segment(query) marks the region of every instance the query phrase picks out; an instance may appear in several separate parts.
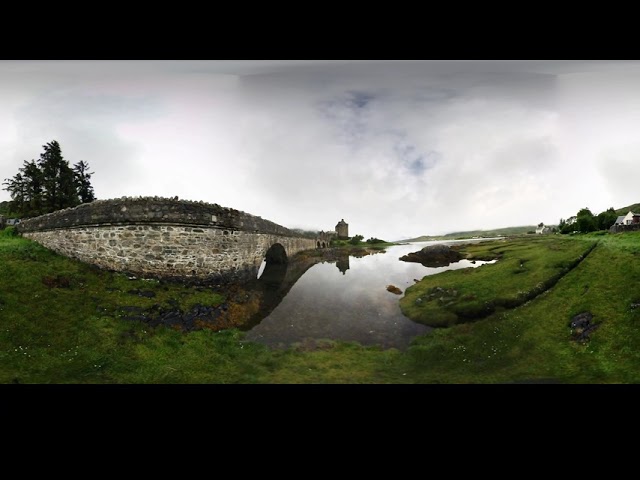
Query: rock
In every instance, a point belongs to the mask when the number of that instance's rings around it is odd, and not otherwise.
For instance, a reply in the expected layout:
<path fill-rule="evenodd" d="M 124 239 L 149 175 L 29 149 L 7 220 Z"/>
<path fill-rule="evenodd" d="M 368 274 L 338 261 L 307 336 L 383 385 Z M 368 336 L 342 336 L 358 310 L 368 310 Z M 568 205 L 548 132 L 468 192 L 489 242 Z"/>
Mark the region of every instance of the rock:
<path fill-rule="evenodd" d="M 570 328 L 576 329 L 580 328 L 581 329 L 586 328 L 590 323 L 593 317 L 593 315 L 589 312 L 583 312 L 573 317 L 573 318 L 570 324 Z"/>
<path fill-rule="evenodd" d="M 177 312 L 169 312 L 169 313 L 161 317 L 160 318 L 161 323 L 162 323 L 169 326 L 183 323 L 183 318 L 181 314 Z"/>
<path fill-rule="evenodd" d="M 393 285 L 387 285 L 386 289 L 390 292 L 395 294 L 399 295 L 403 293 L 402 290 L 397 287 Z"/>
<path fill-rule="evenodd" d="M 457 262 L 463 258 L 461 254 L 457 251 L 452 249 L 446 245 L 432 245 L 425 247 L 419 251 L 410 253 L 399 258 L 401 261 L 421 263 L 423 265 L 429 267 L 435 267 L 446 266 L 453 262 Z"/>
<path fill-rule="evenodd" d="M 571 319 L 570 326 L 573 330 L 572 339 L 581 343 L 586 343 L 590 339 L 589 335 L 596 329 L 598 328 L 600 324 L 596 324 L 590 323 L 594 316 L 589 312 L 582 312 Z"/>
<path fill-rule="evenodd" d="M 591 324 L 586 328 L 579 333 L 575 336 L 575 340 L 579 342 L 584 343 L 588 341 L 590 339 L 589 334 L 599 327 L 599 324 Z"/>

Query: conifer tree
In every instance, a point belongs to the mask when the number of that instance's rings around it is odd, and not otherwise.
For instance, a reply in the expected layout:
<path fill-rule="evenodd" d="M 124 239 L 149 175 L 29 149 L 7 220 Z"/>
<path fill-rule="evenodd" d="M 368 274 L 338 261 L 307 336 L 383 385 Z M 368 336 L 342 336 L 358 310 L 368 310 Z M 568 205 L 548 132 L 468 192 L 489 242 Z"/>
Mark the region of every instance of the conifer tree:
<path fill-rule="evenodd" d="M 61 147 L 55 140 L 43 146 L 44 150 L 39 160 L 24 161 L 18 173 L 13 178 L 4 180 L 4 189 L 10 193 L 12 199 L 11 210 L 23 217 L 35 216 L 93 201 L 95 197 L 94 191 L 90 181 L 93 172 L 89 172 L 88 162 L 80 161 L 71 168 L 68 161 L 62 156 Z"/>

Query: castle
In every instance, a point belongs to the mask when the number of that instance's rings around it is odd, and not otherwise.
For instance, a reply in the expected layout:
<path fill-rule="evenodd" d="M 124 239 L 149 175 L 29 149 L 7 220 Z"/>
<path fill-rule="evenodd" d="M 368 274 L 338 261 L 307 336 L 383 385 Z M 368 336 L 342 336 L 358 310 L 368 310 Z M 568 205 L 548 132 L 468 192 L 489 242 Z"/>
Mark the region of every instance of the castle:
<path fill-rule="evenodd" d="M 337 234 L 338 239 L 347 239 L 349 238 L 348 231 L 348 224 L 343 220 L 345 219 L 341 219 L 341 221 L 336 225 L 335 230 Z"/>
<path fill-rule="evenodd" d="M 336 226 L 334 231 L 322 231 L 318 232 L 317 237 L 317 248 L 325 248 L 329 246 L 331 240 L 335 239 L 339 239 L 344 240 L 349 239 L 348 232 L 348 224 L 342 219 Z"/>

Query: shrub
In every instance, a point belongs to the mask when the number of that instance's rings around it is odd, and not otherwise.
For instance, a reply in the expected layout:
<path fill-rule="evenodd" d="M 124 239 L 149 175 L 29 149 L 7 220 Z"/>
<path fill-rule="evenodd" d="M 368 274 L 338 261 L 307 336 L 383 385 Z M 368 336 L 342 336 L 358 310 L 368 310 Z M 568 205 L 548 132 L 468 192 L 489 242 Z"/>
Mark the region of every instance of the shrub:
<path fill-rule="evenodd" d="M 14 237 L 18 236 L 18 232 L 16 231 L 15 227 L 11 226 L 10 227 L 6 227 L 4 230 L 0 230 L 0 236 L 9 237 Z"/>
<path fill-rule="evenodd" d="M 364 238 L 364 236 L 360 235 L 356 235 L 350 239 L 349 242 L 350 244 L 354 245 L 358 245 Z"/>

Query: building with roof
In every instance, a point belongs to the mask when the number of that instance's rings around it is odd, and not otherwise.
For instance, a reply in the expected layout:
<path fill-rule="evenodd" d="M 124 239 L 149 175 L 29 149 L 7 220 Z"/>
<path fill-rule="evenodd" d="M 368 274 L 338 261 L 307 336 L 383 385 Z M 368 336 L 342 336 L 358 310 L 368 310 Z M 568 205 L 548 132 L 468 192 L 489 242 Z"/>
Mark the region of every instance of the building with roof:
<path fill-rule="evenodd" d="M 640 214 L 636 214 L 631 211 L 629 211 L 626 215 L 622 216 L 618 216 L 614 225 L 626 225 L 639 224 L 640 222 Z"/>

